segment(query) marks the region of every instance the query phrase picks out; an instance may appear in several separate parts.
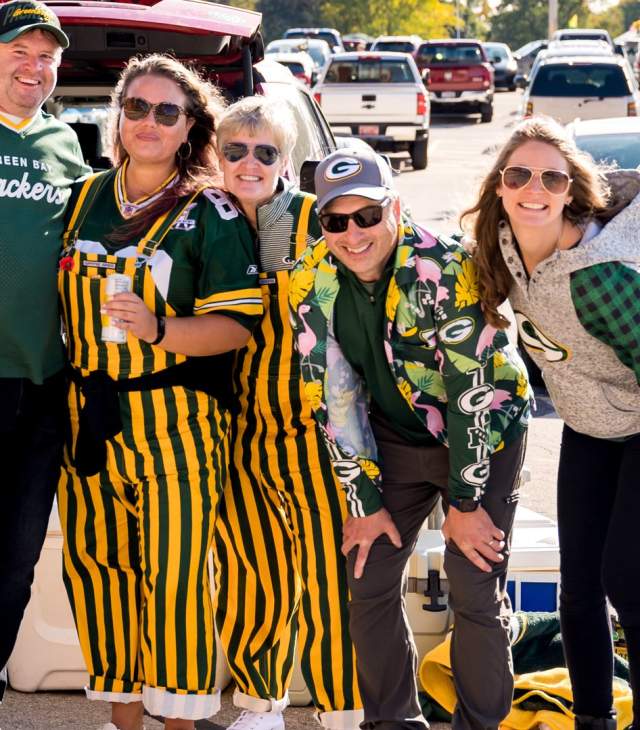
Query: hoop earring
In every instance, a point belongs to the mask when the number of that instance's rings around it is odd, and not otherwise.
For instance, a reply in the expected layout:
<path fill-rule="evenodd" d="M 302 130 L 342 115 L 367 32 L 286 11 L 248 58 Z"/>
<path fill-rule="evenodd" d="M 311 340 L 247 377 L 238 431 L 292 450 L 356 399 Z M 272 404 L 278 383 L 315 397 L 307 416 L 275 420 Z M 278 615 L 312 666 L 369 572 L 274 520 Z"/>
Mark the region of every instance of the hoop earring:
<path fill-rule="evenodd" d="M 176 153 L 177 158 L 182 161 L 184 161 L 190 158 L 192 153 L 192 147 L 191 142 L 187 140 L 187 142 L 181 144 Z"/>

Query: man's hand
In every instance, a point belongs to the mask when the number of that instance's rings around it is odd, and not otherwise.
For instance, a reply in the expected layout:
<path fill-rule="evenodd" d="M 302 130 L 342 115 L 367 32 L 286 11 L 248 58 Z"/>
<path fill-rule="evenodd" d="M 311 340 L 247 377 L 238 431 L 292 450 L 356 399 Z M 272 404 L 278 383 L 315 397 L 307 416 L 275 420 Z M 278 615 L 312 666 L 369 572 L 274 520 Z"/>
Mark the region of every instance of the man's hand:
<path fill-rule="evenodd" d="M 386 509 L 382 508 L 377 512 L 365 517 L 348 517 L 343 526 L 343 534 L 342 553 L 346 556 L 357 545 L 358 549 L 354 570 L 354 576 L 357 580 L 362 577 L 371 546 L 380 535 L 386 534 L 394 546 L 401 549 L 402 543 L 400 535 L 390 515 Z"/>
<path fill-rule="evenodd" d="M 504 560 L 503 550 L 505 545 L 504 540 L 505 536 L 504 532 L 495 526 L 486 511 L 480 505 L 474 512 L 461 512 L 451 505 L 441 530 L 446 541 L 453 540 L 466 557 L 480 569 L 486 572 L 491 572 L 491 567 L 484 557 L 493 562 L 500 562 Z"/>

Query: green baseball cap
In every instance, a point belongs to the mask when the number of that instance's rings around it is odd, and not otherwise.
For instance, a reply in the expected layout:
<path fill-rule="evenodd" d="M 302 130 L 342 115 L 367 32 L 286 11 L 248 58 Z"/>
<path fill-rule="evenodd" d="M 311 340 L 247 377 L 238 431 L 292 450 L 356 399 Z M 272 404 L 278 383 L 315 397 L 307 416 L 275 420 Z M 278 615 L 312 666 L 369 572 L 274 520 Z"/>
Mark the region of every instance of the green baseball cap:
<path fill-rule="evenodd" d="M 45 4 L 31 0 L 15 0 L 0 5 L 0 43 L 8 43 L 24 33 L 32 30 L 39 29 L 51 33 L 63 49 L 69 47 L 69 40 L 66 34 L 62 31 L 59 19 Z"/>

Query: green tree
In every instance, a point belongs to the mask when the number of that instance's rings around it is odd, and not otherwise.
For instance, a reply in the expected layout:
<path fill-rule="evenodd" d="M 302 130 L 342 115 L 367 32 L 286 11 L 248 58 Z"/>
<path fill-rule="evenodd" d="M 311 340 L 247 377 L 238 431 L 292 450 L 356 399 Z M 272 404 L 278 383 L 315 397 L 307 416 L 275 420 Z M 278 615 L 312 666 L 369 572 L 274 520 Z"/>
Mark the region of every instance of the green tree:
<path fill-rule="evenodd" d="M 490 40 L 508 43 L 514 49 L 532 40 L 548 37 L 548 0 L 502 0 L 491 20 Z M 577 26 L 583 26 L 587 23 L 590 13 L 587 0 L 559 0 L 558 27 L 566 27 L 571 19 L 575 18 Z"/>
<path fill-rule="evenodd" d="M 452 5 L 438 0 L 327 0 L 322 7 L 322 16 L 328 24 L 333 25 L 345 33 L 360 31 L 374 36 L 386 35 L 417 34 L 424 38 L 449 36 L 448 28 L 455 24 L 455 11 Z"/>

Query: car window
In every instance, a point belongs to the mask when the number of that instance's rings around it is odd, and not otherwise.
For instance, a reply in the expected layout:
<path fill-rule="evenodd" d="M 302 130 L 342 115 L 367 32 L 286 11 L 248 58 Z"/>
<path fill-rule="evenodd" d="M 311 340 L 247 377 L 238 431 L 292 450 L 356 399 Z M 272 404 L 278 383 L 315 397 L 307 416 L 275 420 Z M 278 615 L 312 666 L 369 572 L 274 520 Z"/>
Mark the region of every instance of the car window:
<path fill-rule="evenodd" d="M 415 78 L 409 65 L 405 59 L 342 60 L 334 60 L 331 64 L 324 79 L 324 83 L 386 83 L 391 82 L 399 83 L 414 82 Z"/>
<path fill-rule="evenodd" d="M 436 64 L 440 63 L 444 64 L 457 63 L 461 64 L 478 63 L 483 62 L 482 52 L 480 48 L 477 44 L 425 44 L 419 48 L 418 55 L 421 61 L 431 64 Z"/>
<path fill-rule="evenodd" d="M 312 38 L 324 40 L 332 47 L 339 44 L 338 39 L 334 34 L 327 32 L 305 32 L 302 31 L 298 32 L 286 32 L 286 38 Z"/>
<path fill-rule="evenodd" d="M 505 48 L 501 46 L 494 46 L 496 47 L 486 45 L 485 48 L 486 53 L 491 57 L 497 56 L 502 60 L 508 59 L 508 54 Z"/>
<path fill-rule="evenodd" d="M 415 50 L 413 44 L 409 42 L 397 41 L 381 41 L 373 45 L 372 50 L 379 51 L 402 52 L 411 53 Z"/>
<path fill-rule="evenodd" d="M 561 34 L 558 40 L 600 40 L 610 42 L 606 34 L 587 33 L 583 34 L 578 34 L 572 33 L 570 34 Z"/>
<path fill-rule="evenodd" d="M 321 160 L 334 149 L 333 137 L 325 122 L 317 112 L 311 99 L 304 91 L 291 85 L 265 82 L 261 84 L 261 88 L 268 97 L 278 97 L 287 101 L 291 107 L 297 122 L 297 139 L 291 158 L 296 173 L 298 175 L 303 162 L 308 159 L 315 160 Z"/>
<path fill-rule="evenodd" d="M 640 166 L 640 133 L 632 134 L 602 134 L 578 136 L 575 139 L 577 146 L 591 155 L 596 162 L 603 162 L 609 164 L 615 164 L 622 169 L 631 169 Z"/>
<path fill-rule="evenodd" d="M 531 95 L 540 96 L 579 97 L 619 97 L 631 94 L 629 83 L 621 67 L 618 66 L 599 64 L 577 66 L 559 65 L 540 66 L 535 76 L 531 89 Z"/>
<path fill-rule="evenodd" d="M 301 62 L 293 61 L 289 61 L 285 59 L 280 59 L 278 62 L 288 67 L 293 74 L 304 74 L 305 70 Z"/>

